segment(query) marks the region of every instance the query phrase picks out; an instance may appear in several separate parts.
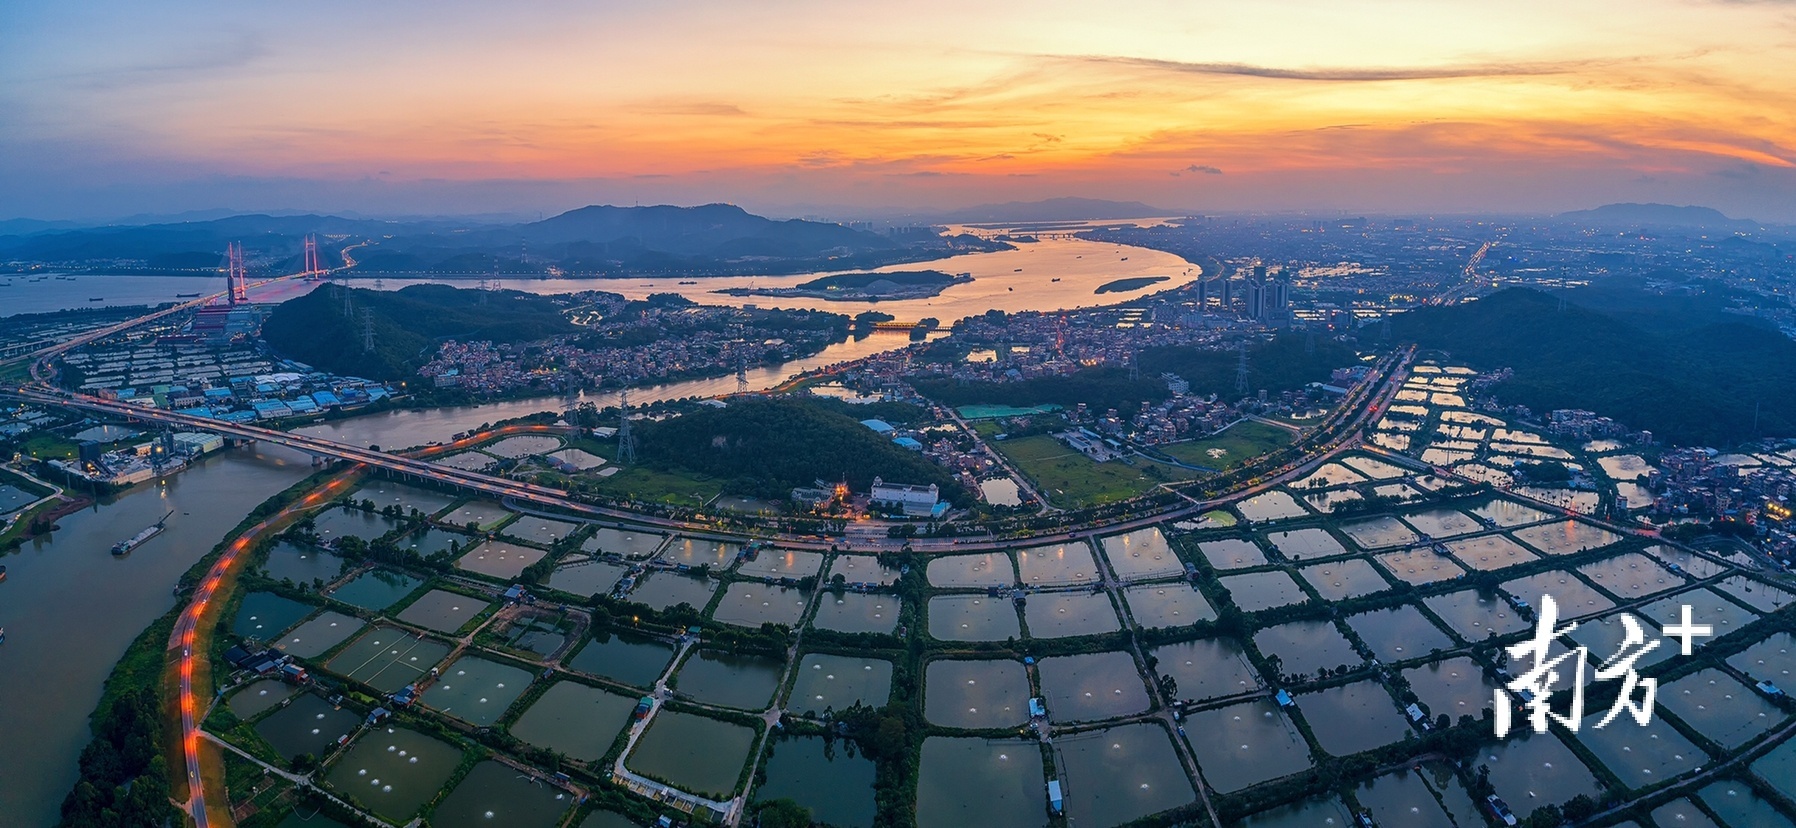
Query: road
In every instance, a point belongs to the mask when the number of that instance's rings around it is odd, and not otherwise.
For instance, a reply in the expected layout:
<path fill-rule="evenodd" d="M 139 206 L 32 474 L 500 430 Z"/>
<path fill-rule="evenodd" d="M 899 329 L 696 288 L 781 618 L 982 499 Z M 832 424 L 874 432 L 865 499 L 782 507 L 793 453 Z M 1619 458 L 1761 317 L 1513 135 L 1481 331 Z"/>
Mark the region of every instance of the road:
<path fill-rule="evenodd" d="M 198 828 L 208 828 L 204 787 L 200 766 L 199 705 L 194 693 L 193 676 L 197 660 L 205 658 L 204 645 L 199 656 L 194 655 L 195 644 L 200 644 L 197 634 L 205 609 L 224 578 L 244 559 L 255 540 L 268 530 L 299 512 L 328 502 L 328 495 L 351 479 L 345 475 L 249 528 L 232 541 L 209 570 L 178 619 L 171 635 L 170 649 L 179 648 L 179 703 L 181 711 L 182 744 L 190 796 L 185 806 Z"/>
<path fill-rule="evenodd" d="M 10 393 L 36 403 L 84 409 L 126 418 L 282 445 L 314 456 L 340 459 L 449 486 L 460 487 L 493 497 L 562 511 L 580 517 L 630 521 L 678 531 L 715 531 L 709 525 L 647 515 L 631 510 L 596 505 L 577 500 L 563 490 L 445 466 L 420 459 L 293 433 L 132 405 L 57 389 L 41 382 Z M 1344 402 L 1340 416 L 1352 416 L 1341 435 L 1325 449 L 1254 480 L 1248 487 L 1211 501 L 1194 501 L 1190 506 L 1170 512 L 1162 511 L 1121 522 L 1071 528 L 1038 540 L 1048 541 L 1100 529 L 1124 529 L 1181 516 L 1188 512 L 1211 508 L 1262 491 L 1286 480 L 1319 460 L 1358 443 L 1358 434 L 1370 418 L 1377 415 L 1397 389 L 1412 352 L 1397 355 L 1377 390 L 1364 383 Z M 965 550 L 986 547 L 1011 547 L 1018 539 L 993 539 L 964 543 L 942 538 L 911 541 L 914 549 Z M 775 536 L 783 546 L 824 551 L 838 542 L 812 536 Z"/>
<path fill-rule="evenodd" d="M 1033 483 L 1016 469 L 1004 455 L 987 446 L 983 437 L 968 423 L 959 414 L 952 406 L 942 406 L 956 425 L 972 438 L 980 450 L 994 459 L 1006 473 L 1018 486 L 1024 494 L 1033 499 L 1040 505 L 1038 512 L 1044 514 L 1059 510 L 1051 505 L 1043 494 L 1034 488 Z"/>

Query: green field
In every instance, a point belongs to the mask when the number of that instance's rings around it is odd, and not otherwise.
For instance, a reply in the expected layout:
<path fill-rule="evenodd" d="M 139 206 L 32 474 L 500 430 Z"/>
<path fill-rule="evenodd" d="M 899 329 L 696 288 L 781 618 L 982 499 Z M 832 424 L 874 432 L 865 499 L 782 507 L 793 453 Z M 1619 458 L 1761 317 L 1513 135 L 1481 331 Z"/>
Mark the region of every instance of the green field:
<path fill-rule="evenodd" d="M 78 446 L 71 440 L 48 433 L 39 433 L 28 438 L 19 447 L 19 452 L 25 456 L 37 459 L 74 459 L 78 452 Z"/>
<path fill-rule="evenodd" d="M 1061 406 L 1054 404 L 1046 404 L 1029 407 L 985 404 L 965 405 L 955 409 L 961 417 L 968 420 L 985 420 L 1050 413 L 1061 409 Z"/>
<path fill-rule="evenodd" d="M 1190 479 L 1197 476 L 1196 472 L 1138 457 L 1133 458 L 1133 465 L 1116 460 L 1098 464 L 1081 453 L 1067 447 L 1048 434 L 995 442 L 989 444 L 1002 452 L 1056 507 L 1073 508 L 1105 504 L 1147 493 L 1162 483 Z"/>
<path fill-rule="evenodd" d="M 1158 446 L 1158 450 L 1184 463 L 1223 471 L 1291 443 L 1296 435 L 1291 430 L 1250 420 L 1242 420 L 1216 435 L 1202 439 Z"/>
<path fill-rule="evenodd" d="M 615 467 L 617 448 L 615 440 L 597 440 L 586 438 L 574 438 L 566 441 L 567 447 L 580 449 L 607 460 L 607 465 L 571 476 L 558 473 L 538 474 L 539 483 L 615 497 L 627 497 L 636 501 L 688 506 L 697 506 L 718 496 L 726 488 L 723 482 L 702 475 L 660 470 L 640 464 L 628 467 L 609 477 L 600 476 L 597 472 L 605 468 Z"/>

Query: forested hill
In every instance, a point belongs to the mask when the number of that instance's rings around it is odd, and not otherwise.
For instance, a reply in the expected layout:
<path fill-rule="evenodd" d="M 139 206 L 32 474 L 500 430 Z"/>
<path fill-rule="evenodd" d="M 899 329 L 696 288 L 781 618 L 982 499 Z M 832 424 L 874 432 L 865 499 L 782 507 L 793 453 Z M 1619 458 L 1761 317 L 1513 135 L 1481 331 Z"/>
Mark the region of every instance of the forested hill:
<path fill-rule="evenodd" d="M 1348 346 L 1324 336 L 1309 337 L 1300 333 L 1286 333 L 1269 340 L 1254 341 L 1248 347 L 1248 384 L 1251 391 L 1266 389 L 1270 394 L 1298 389 L 1312 382 L 1328 382 L 1332 370 L 1356 364 L 1356 352 Z M 1231 394 L 1236 386 L 1240 354 L 1235 350 L 1221 350 L 1183 346 L 1159 346 L 1144 349 L 1137 358 L 1139 374 L 1156 376 L 1170 371 L 1190 383 L 1191 393 L 1205 395 L 1212 393 Z"/>
<path fill-rule="evenodd" d="M 444 339 L 526 342 L 577 331 L 561 312 L 562 306 L 555 298 L 514 291 L 463 290 L 441 285 L 412 285 L 397 291 L 374 291 L 329 284 L 276 307 L 263 326 L 263 339 L 279 354 L 330 372 L 392 381 L 409 377 L 433 354 L 437 344 Z M 374 350 L 364 350 L 362 311 L 373 314 Z M 344 290 L 350 293 L 351 314 L 345 314 Z"/>
<path fill-rule="evenodd" d="M 1479 369 L 1514 368 L 1514 377 L 1496 389 L 1505 402 L 1524 404 L 1539 412 L 1559 408 L 1589 409 L 1674 443 L 1724 446 L 1761 436 L 1796 436 L 1796 376 L 1788 368 L 1796 363 L 1796 343 L 1766 325 L 1715 313 L 1705 324 L 1689 326 L 1690 300 L 1640 293 L 1614 312 L 1578 303 L 1583 298 L 1599 299 L 1605 294 L 1568 292 L 1563 307 L 1559 297 L 1524 288 L 1511 288 L 1468 304 L 1422 308 L 1394 317 L 1391 332 L 1402 339 L 1447 352 Z"/>
<path fill-rule="evenodd" d="M 830 406 L 786 398 L 736 398 L 723 409 L 706 408 L 668 420 L 643 423 L 637 433 L 641 461 L 649 465 L 700 473 L 728 481 L 728 489 L 780 500 L 787 498 L 792 488 L 812 485 L 815 480 L 846 480 L 854 491 L 866 491 L 876 475 L 891 483 L 938 484 L 942 498 L 964 504 L 969 499 L 945 471 L 917 453 L 898 446 L 864 426 L 850 416 L 830 410 Z"/>

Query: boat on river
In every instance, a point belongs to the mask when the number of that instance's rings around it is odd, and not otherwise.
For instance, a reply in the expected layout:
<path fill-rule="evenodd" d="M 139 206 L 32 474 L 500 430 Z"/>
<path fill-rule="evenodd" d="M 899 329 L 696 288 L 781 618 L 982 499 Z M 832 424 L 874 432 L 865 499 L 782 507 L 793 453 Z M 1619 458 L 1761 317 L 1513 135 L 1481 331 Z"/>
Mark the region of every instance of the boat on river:
<path fill-rule="evenodd" d="M 166 527 L 166 522 L 173 513 L 171 509 L 162 519 L 131 537 L 114 545 L 111 549 L 111 554 L 116 557 L 121 557 L 128 554 L 141 545 L 162 532 Z"/>

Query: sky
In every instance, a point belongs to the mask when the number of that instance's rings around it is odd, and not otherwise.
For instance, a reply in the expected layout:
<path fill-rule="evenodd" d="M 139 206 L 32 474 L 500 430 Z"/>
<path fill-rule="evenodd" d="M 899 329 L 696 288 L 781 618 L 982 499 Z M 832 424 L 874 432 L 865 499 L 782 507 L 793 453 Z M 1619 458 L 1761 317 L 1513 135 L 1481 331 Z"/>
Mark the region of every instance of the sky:
<path fill-rule="evenodd" d="M 375 215 L 548 214 L 587 204 L 732 202 L 768 214 L 853 218 L 1063 196 L 1133 200 L 1186 212 L 1303 211 L 1318 213 L 1548 213 L 1625 200 L 1709 205 L 1739 217 L 1796 224 L 1796 0 L 1217 2 L 906 1 L 580 2 L 68 2 L 0 2 L 0 217 L 91 220 L 195 210 L 300 210 Z"/>

